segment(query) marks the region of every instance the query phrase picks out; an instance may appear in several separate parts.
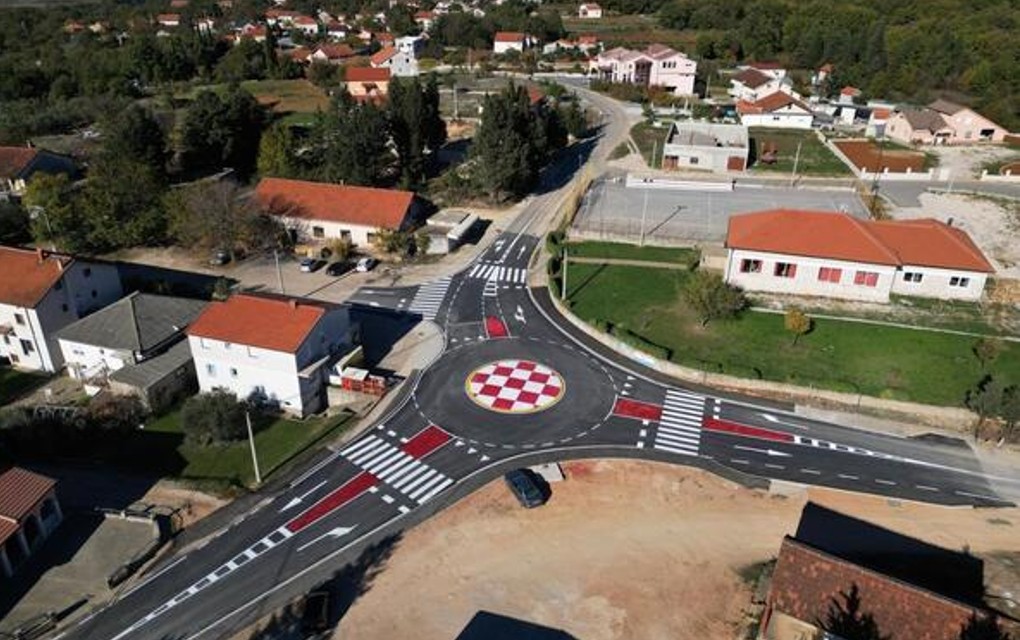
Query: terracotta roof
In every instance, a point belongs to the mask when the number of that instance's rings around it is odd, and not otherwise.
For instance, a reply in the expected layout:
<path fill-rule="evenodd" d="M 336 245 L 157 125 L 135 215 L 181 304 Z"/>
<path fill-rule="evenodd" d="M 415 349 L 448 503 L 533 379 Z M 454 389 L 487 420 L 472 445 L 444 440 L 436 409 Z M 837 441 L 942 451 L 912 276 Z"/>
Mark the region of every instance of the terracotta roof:
<path fill-rule="evenodd" d="M 0 146 L 0 178 L 13 178 L 17 176 L 25 169 L 26 169 L 38 153 L 38 149 L 30 147 L 12 146 Z"/>
<path fill-rule="evenodd" d="M 526 37 L 524 33 L 518 32 L 496 32 L 494 36 L 494 42 L 523 42 Z"/>
<path fill-rule="evenodd" d="M 886 108 L 877 108 L 872 110 L 872 118 L 879 120 L 885 120 L 889 118 L 891 114 L 891 110 Z"/>
<path fill-rule="evenodd" d="M 321 52 L 327 59 L 332 60 L 352 57 L 355 55 L 355 51 L 347 44 L 324 44 L 316 48 L 315 53 Z"/>
<path fill-rule="evenodd" d="M 415 20 L 432 20 L 435 16 L 434 12 L 430 11 L 417 11 L 414 16 Z"/>
<path fill-rule="evenodd" d="M 932 219 L 908 221 L 878 221 L 860 220 L 844 213 L 778 209 L 731 216 L 725 246 L 732 248 L 896 266 L 910 265 L 984 272 L 993 272 L 992 266 L 964 232 Z"/>
<path fill-rule="evenodd" d="M 160 23 L 173 22 L 179 22 L 180 18 L 180 14 L 171 13 L 167 14 L 158 14 L 157 19 Z"/>
<path fill-rule="evenodd" d="M 801 101 L 786 93 L 781 91 L 777 91 L 754 102 L 742 101 L 738 101 L 736 107 L 739 114 L 755 114 L 770 113 L 791 105 L 795 106 L 810 114 L 810 108 Z"/>
<path fill-rule="evenodd" d="M 293 22 L 297 25 L 318 25 L 318 22 L 313 18 L 306 16 L 301 15 L 295 18 Z"/>
<path fill-rule="evenodd" d="M 256 188 L 256 196 L 261 205 L 274 214 L 311 220 L 322 220 L 347 223 L 376 228 L 399 229 L 407 216 L 414 198 L 414 192 L 342 185 L 276 178 L 263 178 Z"/>
<path fill-rule="evenodd" d="M 855 87 L 851 86 L 845 86 L 840 91 L 841 95 L 857 96 L 861 94 L 861 90 Z"/>
<path fill-rule="evenodd" d="M 396 55 L 398 51 L 394 46 L 387 46 L 371 56 L 370 60 L 371 64 L 376 65 L 384 64 L 386 62 Z"/>
<path fill-rule="evenodd" d="M 734 75 L 732 79 L 748 87 L 753 89 L 766 84 L 775 79 L 774 78 L 757 69 L 749 67 Z"/>
<path fill-rule="evenodd" d="M 297 62 L 307 62 L 308 58 L 312 52 L 306 47 L 300 46 L 283 53 L 284 55 Z"/>
<path fill-rule="evenodd" d="M 19 522 L 27 515 L 33 511 L 38 504 L 52 489 L 57 482 L 52 479 L 19 467 L 12 467 L 0 474 L 0 520 L 5 519 Z"/>
<path fill-rule="evenodd" d="M 34 308 L 61 278 L 65 270 L 73 260 L 70 256 L 50 253 L 46 251 L 0 246 L 0 272 L 3 276 L 0 280 L 0 302 L 20 307 Z"/>
<path fill-rule="evenodd" d="M 857 587 L 861 614 L 872 616 L 880 632 L 893 637 L 917 640 L 956 640 L 972 616 L 982 618 L 986 615 L 984 611 L 840 559 L 787 536 L 783 542 L 773 575 L 768 601 L 772 609 L 813 625 L 818 625 L 824 621 L 832 603 L 845 604 L 844 595 Z"/>
<path fill-rule="evenodd" d="M 236 294 L 224 301 L 212 301 L 187 330 L 187 335 L 218 340 L 235 344 L 252 346 L 280 352 L 295 353 L 324 314 L 328 305 L 314 301 L 294 298 L 284 299 L 245 294 Z"/>
<path fill-rule="evenodd" d="M 345 78 L 346 82 L 385 82 L 390 80 L 391 73 L 389 68 L 356 67 L 347 67 Z"/>

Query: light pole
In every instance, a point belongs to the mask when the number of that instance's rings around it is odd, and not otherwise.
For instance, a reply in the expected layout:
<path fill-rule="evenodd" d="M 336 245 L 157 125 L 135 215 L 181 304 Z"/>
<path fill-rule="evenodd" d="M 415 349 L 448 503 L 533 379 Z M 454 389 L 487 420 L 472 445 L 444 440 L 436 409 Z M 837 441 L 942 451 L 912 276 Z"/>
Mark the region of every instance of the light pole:
<path fill-rule="evenodd" d="M 795 158 L 791 173 L 790 183 L 790 187 L 793 187 L 795 182 L 797 167 L 798 169 L 800 155 L 802 146 L 802 141 L 799 141 L 796 149 Z"/>
<path fill-rule="evenodd" d="M 281 267 L 280 268 L 279 254 L 278 249 L 274 249 L 274 255 L 275 263 L 278 279 L 278 285 L 281 295 L 285 295 L 285 290 Z"/>
<path fill-rule="evenodd" d="M 639 246 L 644 246 L 645 238 L 645 229 L 647 213 L 648 199 L 648 188 L 644 188 L 642 213 Z"/>
<path fill-rule="evenodd" d="M 250 413 L 246 411 L 245 416 L 248 436 L 253 463 L 256 484 L 260 485 L 262 481 L 257 456 L 252 426 L 250 418 Z"/>
<path fill-rule="evenodd" d="M 562 266 L 563 270 L 561 292 L 561 298 L 564 302 L 566 300 L 567 288 L 567 283 L 568 253 L 565 245 L 563 251 Z"/>

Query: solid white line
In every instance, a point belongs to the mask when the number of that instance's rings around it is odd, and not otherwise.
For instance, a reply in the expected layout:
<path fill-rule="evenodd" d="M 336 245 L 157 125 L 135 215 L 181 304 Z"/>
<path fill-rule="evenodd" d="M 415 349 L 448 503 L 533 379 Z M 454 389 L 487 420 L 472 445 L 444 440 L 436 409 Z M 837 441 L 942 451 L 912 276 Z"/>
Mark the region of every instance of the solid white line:
<path fill-rule="evenodd" d="M 444 490 L 453 483 L 452 479 L 447 478 L 444 482 L 439 485 L 427 494 L 423 496 L 418 500 L 419 504 L 423 504 L 429 500 L 437 494 Z"/>
<path fill-rule="evenodd" d="M 994 496 L 990 496 L 962 491 L 954 491 L 955 494 L 970 497 L 992 500 L 1000 502 L 1002 501 L 1002 499 Z"/>

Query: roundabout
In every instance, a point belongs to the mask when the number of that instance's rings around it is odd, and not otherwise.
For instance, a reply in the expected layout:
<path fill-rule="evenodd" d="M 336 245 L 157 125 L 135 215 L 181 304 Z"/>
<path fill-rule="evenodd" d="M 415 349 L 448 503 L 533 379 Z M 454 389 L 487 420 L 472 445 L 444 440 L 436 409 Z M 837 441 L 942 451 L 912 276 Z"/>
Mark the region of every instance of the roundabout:
<path fill-rule="evenodd" d="M 467 442 L 483 446 L 508 449 L 537 447 L 569 442 L 598 428 L 610 413 L 617 394 L 616 381 L 599 361 L 585 357 L 570 345 L 551 340 L 532 338 L 507 338 L 478 343 L 448 351 L 423 375 L 413 394 L 413 400 L 418 411 L 425 419 Z"/>

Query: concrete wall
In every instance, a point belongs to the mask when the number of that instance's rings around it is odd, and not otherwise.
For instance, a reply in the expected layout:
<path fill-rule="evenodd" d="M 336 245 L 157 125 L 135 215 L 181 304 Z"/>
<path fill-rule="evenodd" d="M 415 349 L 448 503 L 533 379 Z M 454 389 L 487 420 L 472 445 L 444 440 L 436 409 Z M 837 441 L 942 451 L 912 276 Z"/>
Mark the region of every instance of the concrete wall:
<path fill-rule="evenodd" d="M 59 347 L 70 377 L 81 380 L 104 373 L 111 373 L 135 362 L 134 354 L 129 351 L 112 350 L 88 344 L 59 339 Z"/>
<path fill-rule="evenodd" d="M 887 302 L 893 282 L 897 275 L 896 266 L 876 265 L 837 260 L 831 260 L 735 249 L 730 249 L 726 267 L 725 281 L 747 290 L 786 294 L 814 296 L 878 302 Z M 878 273 L 878 278 L 875 286 L 855 285 L 855 274 L 859 271 Z M 819 270 L 823 267 L 842 269 L 839 283 L 819 280 Z M 778 262 L 796 264 L 795 277 L 778 277 L 773 274 Z M 756 273 L 741 273 L 741 262 L 746 259 L 761 260 L 762 266 L 761 271 Z"/>
<path fill-rule="evenodd" d="M 802 129 L 810 129 L 813 121 L 813 114 L 806 114 L 782 112 L 778 112 L 773 114 L 744 114 L 740 116 L 741 123 L 749 127 L 756 127 Z"/>
<path fill-rule="evenodd" d="M 904 266 L 901 271 L 897 273 L 892 285 L 891 292 L 895 294 L 945 299 L 976 301 L 980 300 L 983 294 L 988 275 L 987 273 L 916 266 Z M 967 287 L 951 286 L 952 278 L 964 278 L 968 279 Z M 910 273 L 921 273 L 921 282 L 908 282 L 905 276 Z"/>

